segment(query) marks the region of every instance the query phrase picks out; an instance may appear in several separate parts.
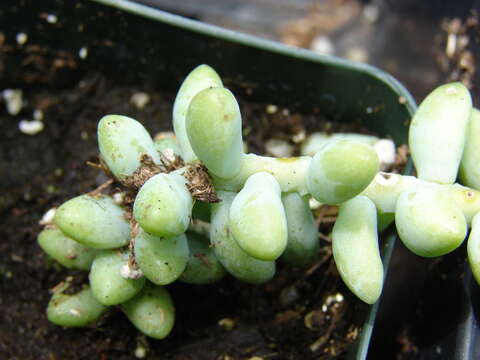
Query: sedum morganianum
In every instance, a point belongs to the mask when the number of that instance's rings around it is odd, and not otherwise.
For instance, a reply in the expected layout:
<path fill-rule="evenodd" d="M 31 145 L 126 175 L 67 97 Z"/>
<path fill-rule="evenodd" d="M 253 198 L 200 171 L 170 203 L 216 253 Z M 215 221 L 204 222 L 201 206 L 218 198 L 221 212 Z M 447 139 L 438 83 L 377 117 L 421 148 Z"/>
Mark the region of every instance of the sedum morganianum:
<path fill-rule="evenodd" d="M 65 266 L 90 271 L 90 284 L 78 293 L 64 295 L 68 282 L 57 289 L 48 307 L 48 317 L 54 323 L 65 326 L 87 325 L 102 315 L 108 305 L 118 305 L 137 328 L 148 336 L 161 339 L 168 335 L 174 323 L 173 302 L 165 286 L 177 280 L 195 284 L 209 284 L 222 278 L 228 273 L 240 280 L 256 284 L 265 282 L 274 277 L 277 259 L 293 266 L 307 267 L 315 261 L 318 250 L 318 230 L 308 204 L 312 197 L 323 204 L 340 205 L 339 215 L 332 232 L 333 255 L 340 274 L 353 293 L 369 304 L 376 302 L 381 294 L 384 274 L 379 248 L 377 219 L 384 227 L 385 219 L 394 218 L 401 238 L 412 251 L 423 256 L 439 256 L 458 247 L 466 235 L 468 225 L 473 227 L 469 244 L 469 256 L 475 275 L 480 278 L 480 228 L 477 214 L 480 209 L 480 195 L 475 190 L 452 184 L 459 167 L 467 185 L 475 187 L 477 182 L 472 164 L 478 164 L 476 152 L 470 149 L 480 137 L 467 137 L 467 128 L 476 129 L 480 126 L 470 121 L 471 105 L 469 92 L 461 84 L 449 84 L 434 91 L 420 107 L 411 125 L 410 142 L 413 158 L 420 174 L 419 178 L 379 172 L 379 159 L 373 145 L 376 138 L 351 135 L 328 138 L 313 154 L 294 158 L 276 158 L 243 153 L 241 112 L 234 95 L 224 87 L 218 74 L 208 65 L 200 65 L 189 74 L 180 87 L 173 109 L 173 123 L 176 137 L 163 136 L 154 141 L 140 123 L 126 116 L 106 115 L 98 123 L 98 137 L 101 160 L 118 183 L 123 185 L 133 199 L 133 204 L 120 203 L 110 196 L 92 192 L 68 201 L 57 209 L 53 222 L 39 235 L 39 243 L 48 254 Z"/>

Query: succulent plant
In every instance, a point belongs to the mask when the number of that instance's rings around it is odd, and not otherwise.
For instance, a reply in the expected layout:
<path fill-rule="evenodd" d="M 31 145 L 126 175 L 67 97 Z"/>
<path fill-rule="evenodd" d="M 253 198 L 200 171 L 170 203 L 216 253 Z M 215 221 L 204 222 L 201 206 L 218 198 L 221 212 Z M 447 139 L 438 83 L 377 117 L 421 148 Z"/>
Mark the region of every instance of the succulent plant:
<path fill-rule="evenodd" d="M 173 109 L 173 125 L 176 136 L 166 135 L 153 140 L 140 122 L 125 116 L 107 115 L 98 123 L 98 137 L 101 160 L 106 170 L 124 190 L 123 197 L 106 195 L 97 190 L 68 201 L 57 209 L 53 221 L 39 236 L 40 247 L 66 267 L 90 271 L 90 284 L 75 294 L 69 292 L 67 281 L 55 291 L 48 308 L 48 317 L 54 323 L 65 326 L 84 326 L 98 319 L 108 306 L 118 305 L 140 331 L 154 338 L 164 338 L 173 328 L 175 307 L 165 286 L 177 280 L 195 284 L 208 284 L 220 280 L 228 273 L 242 281 L 256 284 L 266 282 L 273 277 L 279 259 L 292 266 L 307 267 L 314 262 L 318 252 L 318 230 L 308 204 L 310 198 L 329 205 L 340 205 L 339 215 L 332 232 L 333 255 L 340 274 L 347 285 L 359 298 L 370 304 L 376 302 L 381 294 L 384 277 L 378 242 L 378 225 L 384 226 L 394 219 L 400 236 L 410 250 L 422 256 L 440 256 L 458 247 L 466 236 L 468 225 L 474 227 L 469 239 L 469 258 L 476 277 L 480 279 L 480 255 L 478 215 L 480 208 L 480 194 L 475 190 L 453 183 L 459 167 L 468 186 L 476 186 L 476 175 L 470 170 L 476 162 L 475 139 L 466 135 L 468 126 L 479 127 L 470 120 L 471 104 L 468 91 L 461 84 L 448 84 L 431 93 L 420 107 L 411 124 L 410 145 L 420 178 L 379 172 L 380 161 L 373 146 L 379 139 L 351 134 L 323 139 L 315 154 L 292 158 L 276 158 L 243 153 L 240 109 L 234 95 L 224 87 L 218 74 L 208 65 L 200 65 L 191 72 L 180 87 Z"/>

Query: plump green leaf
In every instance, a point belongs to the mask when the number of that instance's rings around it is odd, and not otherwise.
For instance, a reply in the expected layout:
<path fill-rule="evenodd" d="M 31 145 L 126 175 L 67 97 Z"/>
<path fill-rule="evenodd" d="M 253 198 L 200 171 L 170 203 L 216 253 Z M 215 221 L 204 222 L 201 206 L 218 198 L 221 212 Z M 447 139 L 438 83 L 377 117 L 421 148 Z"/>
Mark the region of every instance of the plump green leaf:
<path fill-rule="evenodd" d="M 86 194 L 74 198 L 66 202 L 57 209 L 55 214 L 54 221 L 61 231 L 69 237 L 86 246 L 98 249 L 106 249 L 122 247 L 129 243 L 130 235 L 130 227 L 123 208 L 115 204 L 111 197 L 104 195 L 93 196 Z"/>
<path fill-rule="evenodd" d="M 175 309 L 171 298 L 165 287 L 157 286 L 147 282 L 141 292 L 133 298 L 122 305 L 122 309 L 134 326 L 143 333 L 148 336 L 157 339 L 163 339 L 169 334 L 173 327 L 175 319 Z"/>
<path fill-rule="evenodd" d="M 93 294 L 98 301 L 105 305 L 116 305 L 125 302 L 137 294 L 144 286 L 145 280 L 143 276 L 137 279 L 127 278 L 126 275 L 129 256 L 128 252 L 119 250 L 104 250 L 98 254 L 93 262 L 89 277 L 91 289 Z"/>

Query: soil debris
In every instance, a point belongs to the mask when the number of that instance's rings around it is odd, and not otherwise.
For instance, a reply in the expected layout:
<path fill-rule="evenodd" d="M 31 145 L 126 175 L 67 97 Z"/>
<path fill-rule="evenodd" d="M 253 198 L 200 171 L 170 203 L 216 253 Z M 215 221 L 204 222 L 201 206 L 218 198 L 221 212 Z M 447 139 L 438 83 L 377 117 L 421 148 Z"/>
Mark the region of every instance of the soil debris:
<path fill-rule="evenodd" d="M 189 164 L 184 174 L 184 175 L 188 181 L 187 186 L 188 189 L 194 198 L 201 201 L 209 203 L 216 203 L 221 201 L 218 197 L 214 189 L 213 185 L 209 176 L 207 168 L 203 164 L 197 163 L 192 163 L 194 164 Z"/>

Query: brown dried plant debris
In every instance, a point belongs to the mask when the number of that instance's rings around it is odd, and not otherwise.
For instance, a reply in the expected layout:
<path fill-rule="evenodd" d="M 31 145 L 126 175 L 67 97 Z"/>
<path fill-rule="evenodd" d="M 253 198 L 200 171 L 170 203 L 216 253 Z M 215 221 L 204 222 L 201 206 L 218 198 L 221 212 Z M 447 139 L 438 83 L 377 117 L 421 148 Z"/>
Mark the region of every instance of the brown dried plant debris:
<path fill-rule="evenodd" d="M 183 174 L 187 180 L 187 187 L 190 192 L 195 199 L 205 202 L 212 203 L 221 202 L 217 195 L 212 184 L 210 177 L 209 177 L 207 168 L 201 163 L 193 163 L 188 166 L 184 174 Z"/>
<path fill-rule="evenodd" d="M 109 186 L 113 184 L 114 180 L 112 177 L 92 191 L 87 194 L 93 197 L 97 197 L 101 195 L 102 191 L 109 187 Z"/>
<path fill-rule="evenodd" d="M 130 241 L 128 246 L 129 254 L 128 266 L 129 266 L 131 270 L 138 271 L 140 270 L 139 266 L 136 261 L 134 251 L 135 243 L 135 239 L 138 234 L 139 230 L 139 225 L 133 217 L 134 216 L 130 216 L 130 230 L 131 228 L 130 237 Z"/>
<path fill-rule="evenodd" d="M 162 167 L 154 163 L 153 159 L 147 154 L 142 154 L 140 161 L 141 163 L 140 167 L 130 176 L 126 177 L 121 183 L 128 188 L 138 189 L 143 186 L 144 183 L 153 176 L 157 174 L 163 172 L 167 172 Z"/>
<path fill-rule="evenodd" d="M 441 25 L 442 32 L 437 52 L 438 53 L 437 60 L 443 72 L 448 75 L 448 81 L 461 81 L 467 88 L 471 89 L 473 85 L 473 81 L 476 71 L 474 49 L 474 39 L 479 26 L 478 13 L 474 10 L 471 15 L 463 21 L 458 18 L 448 19 L 444 19 Z"/>
<path fill-rule="evenodd" d="M 181 168 L 185 166 L 185 164 L 182 158 L 174 153 L 173 151 L 167 151 L 171 149 L 168 149 L 160 153 L 160 160 L 167 173 L 174 171 Z"/>
<path fill-rule="evenodd" d="M 401 173 L 404 169 L 408 161 L 408 157 L 410 153 L 410 149 L 409 149 L 408 145 L 404 144 L 397 148 L 396 156 L 395 161 L 392 167 L 392 172 L 397 173 Z"/>

